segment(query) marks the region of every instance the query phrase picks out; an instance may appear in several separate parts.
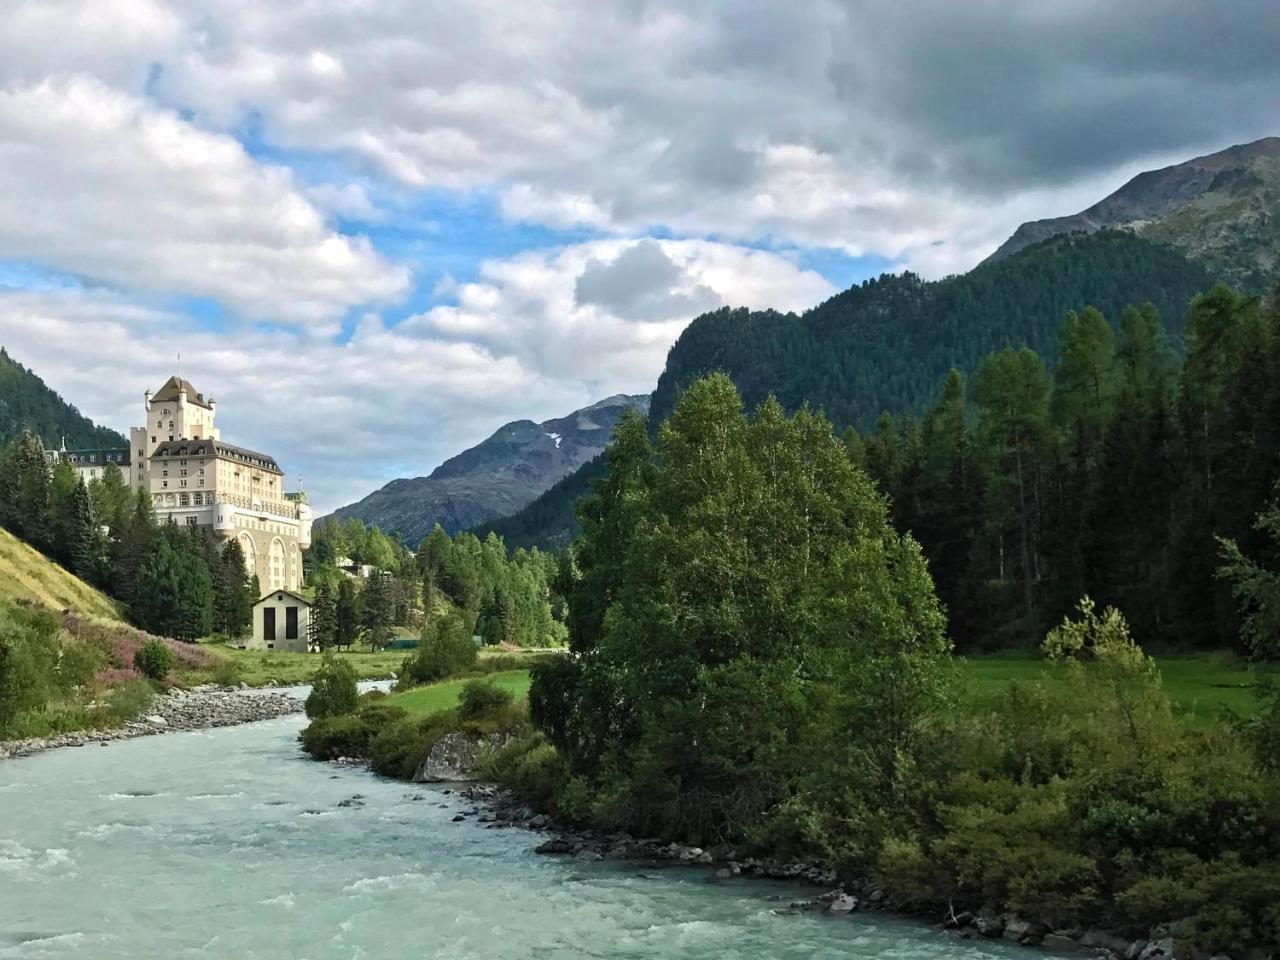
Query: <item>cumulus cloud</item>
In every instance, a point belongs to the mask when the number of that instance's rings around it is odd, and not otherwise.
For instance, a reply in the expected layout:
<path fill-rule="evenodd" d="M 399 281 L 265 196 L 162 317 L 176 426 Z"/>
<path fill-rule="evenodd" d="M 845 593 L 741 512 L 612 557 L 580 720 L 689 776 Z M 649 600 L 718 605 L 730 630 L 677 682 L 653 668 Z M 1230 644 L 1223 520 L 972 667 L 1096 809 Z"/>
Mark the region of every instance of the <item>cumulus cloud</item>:
<path fill-rule="evenodd" d="M 1142 169 L 1272 133 L 1280 97 L 1280 24 L 1272 0 L 1108 2 L 1043 0 L 820 0 L 799 4 L 771 0 L 512 3 L 502 0 L 263 3 L 258 0 L 11 0 L 0 36 L 0 260 L 9 259 L 0 288 L 0 341 L 96 418 L 123 428 L 134 422 L 140 389 L 165 377 L 180 344 L 191 378 L 221 397 L 229 436 L 275 453 L 332 507 L 397 474 L 420 473 L 511 419 L 558 415 L 609 392 L 650 390 L 669 346 L 694 313 L 721 305 L 802 309 L 832 293 L 829 283 L 772 249 L 823 248 L 878 256 L 933 276 L 969 268 L 1024 220 L 1078 211 Z M 505 219 L 603 238 L 472 262 L 395 263 L 374 244 L 421 256 L 411 237 L 429 227 L 404 213 L 434 194 L 496 202 Z M 156 304 L 211 299 L 238 321 L 215 333 Z M 445 214 L 429 223 L 441 250 L 452 226 Z M 439 279 L 433 292 L 413 288 L 415 271 Z"/>
<path fill-rule="evenodd" d="M 659 0 L 614 5 L 564 0 L 548 8 L 483 0 L 425 7 L 403 0 L 367 5 L 323 4 L 264 5 L 241 0 L 200 4 L 199 39 L 166 65 L 155 88 L 211 124 L 231 127 L 252 115 L 270 137 L 289 148 L 340 152 L 406 185 L 457 188 L 497 184 L 509 216 L 560 226 L 573 224 L 634 234 L 658 224 L 681 233 L 750 241 L 767 236 L 881 255 L 931 269 L 967 267 L 1010 232 L 1032 194 L 1051 201 L 1037 216 L 1069 212 L 1051 192 L 1083 179 L 1118 187 L 1122 170 L 1275 132 L 1273 105 L 1280 96 L 1280 23 L 1270 0 L 1208 5 L 1192 0 L 1122 3 L 997 0 L 961 4 L 866 0 L 821 0 L 801 5 L 755 0 L 734 4 Z"/>
<path fill-rule="evenodd" d="M 477 281 L 456 285 L 453 303 L 435 307 L 396 326 L 396 331 L 480 343 L 497 356 L 513 356 L 549 376 L 593 383 L 602 391 L 649 392 L 661 371 L 667 350 L 694 314 L 722 305 L 801 311 L 835 292 L 829 281 L 776 253 L 699 240 L 658 240 L 647 238 L 636 241 L 612 240 L 591 241 L 551 251 L 530 251 L 511 258 L 484 262 Z"/>
<path fill-rule="evenodd" d="M 581 306 L 597 306 L 623 319 L 654 322 L 689 316 L 715 308 L 724 302 L 719 295 L 704 284 L 691 281 L 687 272 L 668 255 L 657 241 L 647 238 L 622 250 L 611 262 L 594 258 L 588 261 L 575 281 L 574 302 Z"/>
<path fill-rule="evenodd" d="M 279 321 L 333 322 L 353 305 L 394 299 L 408 288 L 407 271 L 384 261 L 365 240 L 339 235 L 329 228 L 318 210 L 297 188 L 289 170 L 256 164 L 234 138 L 197 129 L 176 115 L 87 78 L 79 77 L 0 91 L 0 256 L 30 260 L 126 289 L 215 298 L 239 314 Z"/>
<path fill-rule="evenodd" d="M 310 337 L 298 330 L 244 326 L 221 332 L 201 331 L 189 318 L 98 290 L 0 290 L 0 342 L 94 420 L 124 430 L 138 421 L 142 392 L 174 372 L 176 345 L 183 351 L 182 374 L 219 400 L 219 422 L 227 439 L 276 455 L 293 482 L 300 474 L 321 510 L 356 499 L 394 476 L 419 475 L 513 419 L 558 417 L 613 392 L 651 391 L 670 344 L 693 314 L 668 315 L 659 323 L 626 319 L 602 304 L 574 306 L 574 290 L 585 269 L 606 269 L 640 247 L 654 250 L 668 261 L 667 290 L 707 289 L 717 298 L 757 306 L 780 301 L 803 309 L 832 292 L 827 282 L 775 254 L 706 242 L 646 241 L 601 241 L 485 263 L 480 281 L 456 287 L 457 304 L 439 307 L 391 327 L 372 314 L 362 319 L 346 342 Z"/>

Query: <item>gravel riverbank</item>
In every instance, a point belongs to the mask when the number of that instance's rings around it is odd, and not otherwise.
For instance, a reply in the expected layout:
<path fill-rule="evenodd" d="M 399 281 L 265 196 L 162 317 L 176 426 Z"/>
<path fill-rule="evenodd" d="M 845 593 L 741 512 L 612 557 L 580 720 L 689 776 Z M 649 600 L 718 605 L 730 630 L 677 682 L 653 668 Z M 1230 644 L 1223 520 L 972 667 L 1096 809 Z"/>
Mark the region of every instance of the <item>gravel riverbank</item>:
<path fill-rule="evenodd" d="M 303 700 L 287 694 L 197 688 L 190 691 L 174 690 L 155 698 L 147 714 L 116 728 L 75 731 L 49 737 L 0 742 L 0 760 L 24 756 L 59 747 L 77 747 L 169 732 L 188 731 L 250 723 L 302 712 Z"/>

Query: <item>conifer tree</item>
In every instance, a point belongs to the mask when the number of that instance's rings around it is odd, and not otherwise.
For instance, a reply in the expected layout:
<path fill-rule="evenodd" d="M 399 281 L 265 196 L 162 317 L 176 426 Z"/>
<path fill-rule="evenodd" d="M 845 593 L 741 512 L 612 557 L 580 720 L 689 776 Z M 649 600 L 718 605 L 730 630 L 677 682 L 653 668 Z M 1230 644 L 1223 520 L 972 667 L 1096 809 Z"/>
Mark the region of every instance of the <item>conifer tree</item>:
<path fill-rule="evenodd" d="M 310 617 L 310 634 L 309 643 L 323 653 L 336 645 L 338 632 L 338 610 L 337 599 L 333 590 L 327 584 L 317 587 Z"/>
<path fill-rule="evenodd" d="M 69 516 L 66 523 L 67 535 L 67 552 L 69 569 L 80 578 L 91 582 L 96 581 L 99 568 L 99 558 L 98 549 L 100 540 L 87 487 L 82 480 L 75 485 L 69 506 Z"/>
<path fill-rule="evenodd" d="M 243 549 L 237 539 L 233 538 L 224 543 L 216 562 L 217 575 L 214 580 L 218 594 L 215 600 L 215 629 L 232 638 L 238 638 L 244 636 L 252 617 L 252 605 L 257 598 L 251 595 L 251 586 L 246 567 Z"/>
<path fill-rule="evenodd" d="M 354 643 L 360 630 L 360 603 L 353 579 L 344 577 L 339 586 L 336 602 L 335 619 L 335 646 L 349 649 Z"/>
<path fill-rule="evenodd" d="M 51 547 L 50 528 L 50 493 L 51 475 L 43 444 L 35 434 L 25 430 L 18 439 L 6 447 L 0 457 L 0 524 L 20 539 L 41 550 L 47 550 Z"/>

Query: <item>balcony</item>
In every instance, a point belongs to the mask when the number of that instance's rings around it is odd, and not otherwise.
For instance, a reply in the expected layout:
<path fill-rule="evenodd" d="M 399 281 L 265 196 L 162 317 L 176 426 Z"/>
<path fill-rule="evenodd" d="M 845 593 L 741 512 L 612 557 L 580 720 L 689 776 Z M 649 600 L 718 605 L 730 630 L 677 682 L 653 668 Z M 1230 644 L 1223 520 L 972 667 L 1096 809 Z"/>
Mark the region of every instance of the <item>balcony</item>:
<path fill-rule="evenodd" d="M 294 521 L 299 520 L 299 510 L 297 504 L 289 502 L 279 502 L 265 501 L 236 494 L 224 493 L 216 493 L 214 502 L 228 504 L 246 513 L 261 516 L 273 516 Z"/>

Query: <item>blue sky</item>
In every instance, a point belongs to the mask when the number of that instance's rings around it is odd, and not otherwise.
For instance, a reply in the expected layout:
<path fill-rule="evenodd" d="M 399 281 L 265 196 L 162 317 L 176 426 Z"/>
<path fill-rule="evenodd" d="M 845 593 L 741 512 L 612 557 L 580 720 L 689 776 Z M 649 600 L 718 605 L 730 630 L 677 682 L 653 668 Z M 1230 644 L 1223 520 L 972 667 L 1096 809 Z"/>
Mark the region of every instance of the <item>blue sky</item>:
<path fill-rule="evenodd" d="M 651 390 L 671 344 L 696 313 L 723 305 L 799 310 L 884 270 L 911 269 L 931 278 L 969 269 L 1024 220 L 1078 211 L 1142 170 L 1271 133 L 1280 85 L 1280 22 L 1262 0 L 1213 9 L 1185 0 L 1074 6 L 1027 0 L 942 6 L 899 0 L 815 0 L 810 4 L 568 0 L 554 8 L 480 1 L 280 4 L 166 0 L 13 0 L 0 36 L 0 344 L 93 418 L 123 431 L 138 420 L 142 390 L 163 381 L 182 354 L 183 373 L 218 399 L 224 437 L 274 454 L 291 476 L 301 473 L 321 510 L 352 501 L 397 475 L 422 474 L 512 419 L 557 417 L 608 394 Z"/>

